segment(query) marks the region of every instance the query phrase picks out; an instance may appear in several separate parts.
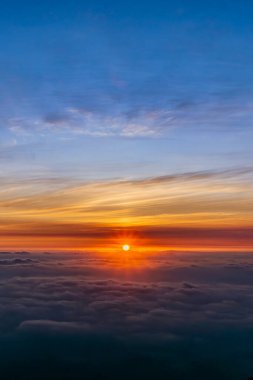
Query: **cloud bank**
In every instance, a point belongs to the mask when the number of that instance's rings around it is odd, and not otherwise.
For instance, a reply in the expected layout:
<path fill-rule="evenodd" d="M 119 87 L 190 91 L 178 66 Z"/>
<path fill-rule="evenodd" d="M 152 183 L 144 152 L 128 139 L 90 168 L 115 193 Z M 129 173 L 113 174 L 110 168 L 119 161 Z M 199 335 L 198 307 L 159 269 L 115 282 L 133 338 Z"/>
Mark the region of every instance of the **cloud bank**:
<path fill-rule="evenodd" d="M 91 379 L 117 379 L 120 373 L 123 379 L 144 376 L 149 379 L 153 377 L 160 379 L 169 378 L 174 379 L 186 376 L 190 379 L 202 378 L 209 379 L 247 379 L 253 371 L 251 356 L 252 346 L 253 284 L 252 280 L 253 264 L 250 254 L 209 254 L 205 252 L 194 254 L 171 253 L 139 258 L 125 267 L 121 257 L 104 257 L 87 254 L 38 254 L 22 255 L 22 260 L 35 257 L 34 262 L 28 265 L 15 265 L 1 266 L 0 303 L 0 340 L 5 349 L 0 358 L 4 379 L 8 376 L 38 379 L 80 379 L 84 377 Z M 2 259 L 19 263 L 20 253 L 1 253 Z"/>

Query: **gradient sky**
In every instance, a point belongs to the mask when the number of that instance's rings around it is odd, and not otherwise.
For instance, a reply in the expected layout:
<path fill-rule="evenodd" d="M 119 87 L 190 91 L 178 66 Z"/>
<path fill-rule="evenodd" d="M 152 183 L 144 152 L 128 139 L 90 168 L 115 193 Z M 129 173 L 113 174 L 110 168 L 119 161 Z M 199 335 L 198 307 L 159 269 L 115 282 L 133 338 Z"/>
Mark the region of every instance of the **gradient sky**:
<path fill-rule="evenodd" d="M 126 230 L 140 242 L 136 245 L 188 248 L 252 249 L 253 211 L 253 127 L 253 73 L 252 69 L 253 53 L 252 1 L 144 1 L 46 1 L 10 1 L 1 5 L 0 20 L 0 102 L 0 223 L 1 249 L 71 249 L 118 244 Z"/>
<path fill-rule="evenodd" d="M 252 380 L 253 372 L 253 102 L 253 0 L 155 0 L 9 0 L 1 2 L 0 14 L 0 312 L 1 380 L 130 380 L 182 380 Z M 125 243 L 132 247 L 127 253 L 121 249 Z"/>

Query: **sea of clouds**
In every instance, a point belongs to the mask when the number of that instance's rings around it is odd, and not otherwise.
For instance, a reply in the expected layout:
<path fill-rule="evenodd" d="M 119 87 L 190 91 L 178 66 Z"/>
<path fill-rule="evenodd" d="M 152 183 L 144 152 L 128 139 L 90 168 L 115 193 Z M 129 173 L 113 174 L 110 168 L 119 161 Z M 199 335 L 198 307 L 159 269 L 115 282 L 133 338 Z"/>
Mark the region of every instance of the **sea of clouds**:
<path fill-rule="evenodd" d="M 1 379 L 53 380 L 102 379 L 216 379 L 248 379 L 253 373 L 253 256 L 247 253 L 185 253 L 167 252 L 125 260 L 121 257 L 88 253 L 55 253 L 1 252 L 0 257 L 0 321 Z"/>

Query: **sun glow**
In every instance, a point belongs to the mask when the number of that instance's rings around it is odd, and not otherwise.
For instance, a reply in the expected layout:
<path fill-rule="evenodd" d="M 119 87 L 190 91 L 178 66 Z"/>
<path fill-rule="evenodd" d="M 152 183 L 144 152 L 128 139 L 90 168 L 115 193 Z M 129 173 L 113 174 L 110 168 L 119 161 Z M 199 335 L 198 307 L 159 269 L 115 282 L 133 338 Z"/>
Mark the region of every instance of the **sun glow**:
<path fill-rule="evenodd" d="M 130 250 L 131 249 L 130 245 L 126 244 L 125 243 L 122 247 L 122 250 L 126 252 Z"/>

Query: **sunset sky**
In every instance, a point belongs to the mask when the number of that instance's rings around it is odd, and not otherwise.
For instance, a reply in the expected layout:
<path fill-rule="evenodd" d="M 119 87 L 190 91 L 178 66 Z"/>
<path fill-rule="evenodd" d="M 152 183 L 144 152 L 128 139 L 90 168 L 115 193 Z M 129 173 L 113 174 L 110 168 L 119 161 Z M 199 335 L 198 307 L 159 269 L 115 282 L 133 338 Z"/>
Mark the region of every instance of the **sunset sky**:
<path fill-rule="evenodd" d="M 0 380 L 253 380 L 253 62 L 253 1 L 249 0 L 9 0 L 0 2 L 0 335 Z"/>
<path fill-rule="evenodd" d="M 152 2 L 90 1 L 45 1 L 41 2 L 27 1 L 12 1 L 1 5 L 0 21 L 1 65 L 0 97 L 1 101 L 0 120 L 0 221 L 1 248 L 8 249 L 58 250 L 109 248 L 118 241 L 113 238 L 128 232 L 140 236 L 137 246 L 168 248 L 193 248 L 252 249 L 253 211 L 252 120 L 253 116 L 252 25 L 253 6 L 249 0 L 240 4 L 236 1 L 212 1 L 157 1 L 155 8 Z"/>

